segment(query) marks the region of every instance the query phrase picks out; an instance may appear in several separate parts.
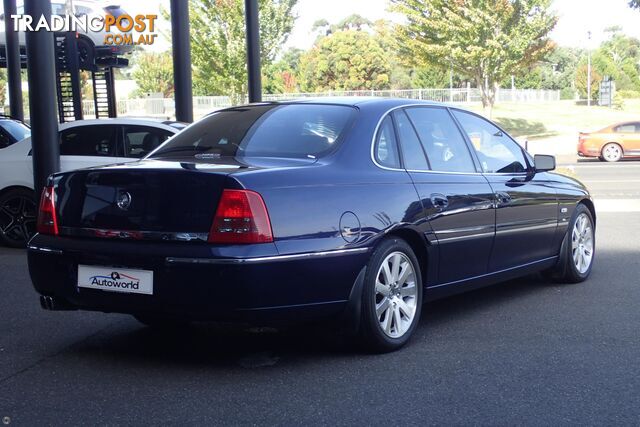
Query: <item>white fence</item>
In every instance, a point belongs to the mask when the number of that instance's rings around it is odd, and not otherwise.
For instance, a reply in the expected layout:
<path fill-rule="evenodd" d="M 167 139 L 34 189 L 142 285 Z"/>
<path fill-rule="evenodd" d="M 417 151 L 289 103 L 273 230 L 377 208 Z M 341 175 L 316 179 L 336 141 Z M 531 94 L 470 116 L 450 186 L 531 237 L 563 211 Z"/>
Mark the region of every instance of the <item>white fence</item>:
<path fill-rule="evenodd" d="M 480 90 L 472 88 L 464 88 L 460 89 L 424 89 L 390 90 L 331 91 L 320 93 L 303 93 L 269 94 L 263 95 L 263 101 L 281 101 L 302 98 L 335 96 L 339 97 L 350 96 L 387 97 L 457 103 L 476 103 L 481 102 Z M 118 116 L 129 116 L 171 118 L 175 116 L 174 100 L 170 98 L 147 98 L 145 99 L 123 99 L 117 101 Z M 513 89 L 501 89 L 496 94 L 496 103 L 513 102 L 520 102 L 535 103 L 556 101 L 560 100 L 560 91 L 548 90 Z M 194 117 L 198 118 L 212 111 L 233 105 L 232 97 L 223 96 L 198 96 L 193 98 Z M 84 113 L 87 118 L 95 115 L 93 101 L 83 101 L 83 107 Z"/>

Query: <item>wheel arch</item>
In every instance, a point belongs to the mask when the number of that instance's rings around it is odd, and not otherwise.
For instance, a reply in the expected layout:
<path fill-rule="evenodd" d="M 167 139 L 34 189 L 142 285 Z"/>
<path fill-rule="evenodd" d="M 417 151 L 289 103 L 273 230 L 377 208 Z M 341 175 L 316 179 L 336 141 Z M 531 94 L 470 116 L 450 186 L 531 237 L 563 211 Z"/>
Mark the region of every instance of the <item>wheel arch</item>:
<path fill-rule="evenodd" d="M 625 151 L 623 144 L 616 140 L 611 140 L 602 144 L 600 148 L 600 154 L 602 155 L 603 152 L 605 147 L 610 144 L 614 144 L 619 146 L 621 150 L 623 155 L 624 155 Z"/>
<path fill-rule="evenodd" d="M 588 199 L 589 198 L 585 198 L 581 200 L 578 204 L 582 204 L 586 206 L 589 210 L 592 216 L 594 223 L 594 227 L 596 227 L 596 213 L 595 206 L 592 200 Z"/>
<path fill-rule="evenodd" d="M 0 197 L 1 197 L 8 193 L 12 191 L 19 190 L 25 190 L 30 192 L 34 194 L 35 197 L 35 192 L 33 189 L 26 186 L 18 185 L 13 185 L 3 188 L 0 192 Z"/>
<path fill-rule="evenodd" d="M 397 237 L 403 239 L 410 246 L 419 262 L 419 266 L 422 278 L 423 284 L 427 282 L 427 271 L 429 256 L 427 249 L 427 240 L 417 231 L 410 228 L 400 228 L 387 234 L 388 237 Z"/>

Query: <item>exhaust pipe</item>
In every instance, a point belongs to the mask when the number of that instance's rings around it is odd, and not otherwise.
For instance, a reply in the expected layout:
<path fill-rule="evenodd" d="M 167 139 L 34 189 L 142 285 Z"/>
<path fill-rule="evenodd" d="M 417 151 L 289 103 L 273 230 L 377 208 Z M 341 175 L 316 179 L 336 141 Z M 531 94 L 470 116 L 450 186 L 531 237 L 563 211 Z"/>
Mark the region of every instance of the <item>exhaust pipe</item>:
<path fill-rule="evenodd" d="M 70 311 L 77 310 L 77 308 L 73 306 L 66 301 L 62 299 L 50 296 L 46 296 L 42 295 L 44 296 L 40 296 L 40 304 L 42 309 L 50 311 Z"/>

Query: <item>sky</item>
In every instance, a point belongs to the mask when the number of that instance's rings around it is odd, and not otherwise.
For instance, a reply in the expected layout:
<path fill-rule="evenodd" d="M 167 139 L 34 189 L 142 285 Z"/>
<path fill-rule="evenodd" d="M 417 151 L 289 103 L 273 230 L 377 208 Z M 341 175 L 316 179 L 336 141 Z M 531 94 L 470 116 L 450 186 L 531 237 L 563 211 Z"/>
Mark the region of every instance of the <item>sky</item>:
<path fill-rule="evenodd" d="M 559 21 L 551 36 L 554 41 L 561 46 L 582 47 L 597 47 L 605 38 L 604 29 L 614 25 L 620 25 L 626 34 L 640 38 L 640 11 L 629 9 L 627 0 L 553 0 L 553 7 L 559 17 Z M 285 47 L 295 47 L 306 49 L 312 46 L 315 36 L 311 31 L 312 26 L 315 21 L 323 18 L 332 23 L 336 23 L 345 17 L 357 13 L 371 20 L 384 18 L 392 20 L 392 15 L 387 11 L 389 0 L 300 0 L 294 10 L 298 17 L 294 29 Z M 109 3 L 119 3 L 131 14 L 159 13 L 161 5 L 168 9 L 169 0 L 142 0 L 130 1 L 114 0 Z M 169 42 L 164 40 L 156 44 L 156 51 L 169 48 Z M 587 31 L 592 31 L 591 46 L 587 41 Z"/>

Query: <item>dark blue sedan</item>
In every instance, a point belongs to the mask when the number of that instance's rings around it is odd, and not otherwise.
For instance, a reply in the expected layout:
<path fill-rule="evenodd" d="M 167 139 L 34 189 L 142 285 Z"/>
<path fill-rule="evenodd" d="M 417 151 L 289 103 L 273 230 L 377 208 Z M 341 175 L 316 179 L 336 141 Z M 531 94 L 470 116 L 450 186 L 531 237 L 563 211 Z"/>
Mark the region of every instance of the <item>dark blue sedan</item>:
<path fill-rule="evenodd" d="M 417 325 L 423 302 L 540 271 L 551 279 L 565 283 L 583 282 L 591 273 L 595 248 L 595 209 L 587 189 L 574 179 L 548 172 L 556 168 L 553 156 L 530 156 L 504 130 L 480 116 L 456 107 L 404 100 L 356 98 L 326 99 L 279 103 L 264 103 L 219 110 L 185 129 L 141 161 L 52 175 L 42 196 L 37 233 L 27 251 L 31 276 L 45 310 L 88 310 L 128 313 L 150 326 L 194 320 L 232 320 L 258 322 L 325 320 L 357 334 L 368 347 L 378 351 L 394 350 L 407 342 Z"/>

